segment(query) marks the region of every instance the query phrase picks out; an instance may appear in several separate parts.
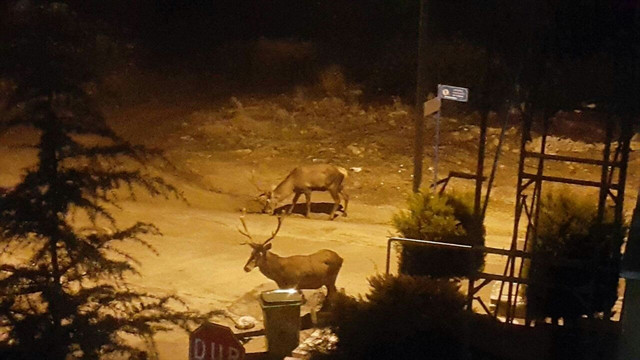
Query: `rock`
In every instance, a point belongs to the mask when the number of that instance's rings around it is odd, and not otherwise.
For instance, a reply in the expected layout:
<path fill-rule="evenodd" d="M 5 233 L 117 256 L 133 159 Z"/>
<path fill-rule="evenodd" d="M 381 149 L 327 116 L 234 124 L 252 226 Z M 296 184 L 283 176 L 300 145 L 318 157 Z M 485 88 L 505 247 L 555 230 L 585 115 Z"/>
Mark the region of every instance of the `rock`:
<path fill-rule="evenodd" d="M 275 119 L 281 121 L 286 121 L 291 119 L 291 116 L 287 110 L 280 108 L 278 108 L 275 112 Z"/>
<path fill-rule="evenodd" d="M 237 321 L 235 325 L 235 327 L 241 330 L 251 329 L 251 328 L 255 327 L 256 323 L 256 319 L 251 316 L 241 316 Z"/>
<path fill-rule="evenodd" d="M 362 167 L 351 167 L 350 170 L 356 173 L 358 173 L 362 171 Z"/>
<path fill-rule="evenodd" d="M 247 155 L 252 153 L 253 151 L 253 150 L 245 148 L 246 149 L 242 149 L 234 150 L 234 153 L 241 155 Z"/>
<path fill-rule="evenodd" d="M 387 116 L 394 118 L 393 117 L 407 116 L 408 114 L 408 112 L 404 110 L 399 110 L 388 113 Z"/>
<path fill-rule="evenodd" d="M 471 126 L 469 129 L 470 132 L 475 136 L 479 136 L 480 132 L 480 128 L 477 126 Z"/>
<path fill-rule="evenodd" d="M 198 132 L 208 137 L 228 137 L 231 131 L 230 126 L 220 122 L 214 122 L 216 123 L 203 125 L 198 128 Z"/>
<path fill-rule="evenodd" d="M 181 136 L 180 139 L 184 141 L 192 141 L 195 139 L 191 136 L 187 135 L 183 136 Z"/>
<path fill-rule="evenodd" d="M 354 145 L 355 144 L 350 144 L 352 145 L 349 145 L 345 148 L 355 155 L 360 155 L 363 151 L 363 149 Z"/>
<path fill-rule="evenodd" d="M 246 132 L 252 132 L 259 133 L 263 134 L 267 132 L 269 128 L 269 122 L 261 122 L 254 119 L 250 116 L 242 112 L 237 112 L 231 120 L 231 125 L 236 129 Z"/>
<path fill-rule="evenodd" d="M 241 102 L 234 96 L 233 95 L 230 99 L 230 102 L 233 104 L 235 108 L 239 110 L 243 110 L 244 108 Z"/>
<path fill-rule="evenodd" d="M 311 125 L 308 130 L 310 134 L 321 137 L 326 136 L 330 133 L 326 130 L 322 128 L 317 125 Z"/>
<path fill-rule="evenodd" d="M 397 124 L 394 119 L 390 119 L 388 122 L 389 125 L 393 127 L 396 127 L 397 125 Z"/>

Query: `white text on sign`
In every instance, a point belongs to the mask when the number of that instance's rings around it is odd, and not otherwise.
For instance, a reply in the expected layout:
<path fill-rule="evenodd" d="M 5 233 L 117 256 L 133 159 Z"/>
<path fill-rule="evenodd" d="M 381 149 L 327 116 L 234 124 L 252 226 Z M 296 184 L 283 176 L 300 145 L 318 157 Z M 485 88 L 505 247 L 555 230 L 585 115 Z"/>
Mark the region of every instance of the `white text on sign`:
<path fill-rule="evenodd" d="M 207 343 L 201 339 L 197 338 L 194 341 L 193 358 L 199 360 L 240 360 L 240 355 L 239 351 L 235 348 L 231 347 L 227 347 L 222 344 L 217 344 L 214 342 L 209 342 L 209 347 L 210 351 L 207 351 Z M 206 354 L 210 353 L 212 356 L 208 359 L 206 359 Z"/>
<path fill-rule="evenodd" d="M 443 99 L 456 101 L 463 102 L 467 102 L 468 100 L 469 90 L 466 88 L 456 86 L 446 85 L 438 85 L 438 97 Z"/>

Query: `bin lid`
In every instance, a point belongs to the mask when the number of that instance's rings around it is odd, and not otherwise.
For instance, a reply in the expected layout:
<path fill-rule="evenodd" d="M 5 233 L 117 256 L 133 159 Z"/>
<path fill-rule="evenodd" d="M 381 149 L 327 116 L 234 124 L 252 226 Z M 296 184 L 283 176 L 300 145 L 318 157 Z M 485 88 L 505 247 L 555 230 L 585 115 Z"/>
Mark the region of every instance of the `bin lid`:
<path fill-rule="evenodd" d="M 279 289 L 275 290 L 262 292 L 261 297 L 263 303 L 271 305 L 280 304 L 293 304 L 302 302 L 302 295 L 295 289 Z"/>

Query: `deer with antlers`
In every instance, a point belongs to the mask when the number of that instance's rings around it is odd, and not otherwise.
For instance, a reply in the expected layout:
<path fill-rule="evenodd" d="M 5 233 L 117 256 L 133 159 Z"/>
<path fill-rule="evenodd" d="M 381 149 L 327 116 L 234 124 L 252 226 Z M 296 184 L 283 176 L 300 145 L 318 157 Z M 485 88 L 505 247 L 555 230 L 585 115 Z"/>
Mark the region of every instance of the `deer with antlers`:
<path fill-rule="evenodd" d="M 324 285 L 327 289 L 327 298 L 331 299 L 336 290 L 335 282 L 344 260 L 335 252 L 327 249 L 321 250 L 309 255 L 298 255 L 287 257 L 281 257 L 270 251 L 272 245 L 271 242 L 280 230 L 284 217 L 282 213 L 278 216 L 278 225 L 269 238 L 262 242 L 255 242 L 249 232 L 245 220 L 246 211 L 244 209 L 240 219 L 242 227 L 237 229 L 242 235 L 248 238 L 249 242 L 242 242 L 252 247 L 252 253 L 243 269 L 249 273 L 253 268 L 258 267 L 261 273 L 273 281 L 282 289 L 293 288 L 298 290 L 303 289 L 319 289 Z"/>
<path fill-rule="evenodd" d="M 341 196 L 344 201 L 343 216 L 347 217 L 347 209 L 349 200 L 349 196 L 344 192 L 344 183 L 348 176 L 347 170 L 341 167 L 328 164 L 315 164 L 297 167 L 290 172 L 286 178 L 275 187 L 270 190 L 265 191 L 252 180 L 254 184 L 262 193 L 258 198 L 264 198 L 266 201 L 263 211 L 270 214 L 274 212 L 280 202 L 292 194 L 294 194 L 291 207 L 290 206 L 286 214 L 291 214 L 300 196 L 304 193 L 306 201 L 306 210 L 305 217 L 309 217 L 311 209 L 311 193 L 314 191 L 326 191 L 330 193 L 334 201 L 334 205 L 330 213 L 330 219 L 333 220 L 335 213 L 339 207 L 341 202 Z"/>

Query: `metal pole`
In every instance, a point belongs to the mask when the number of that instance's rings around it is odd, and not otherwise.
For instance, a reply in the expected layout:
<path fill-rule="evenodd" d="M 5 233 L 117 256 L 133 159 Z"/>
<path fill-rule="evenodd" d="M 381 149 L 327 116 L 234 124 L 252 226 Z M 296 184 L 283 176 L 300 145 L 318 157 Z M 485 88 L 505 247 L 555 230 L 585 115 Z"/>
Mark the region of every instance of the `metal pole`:
<path fill-rule="evenodd" d="M 628 163 L 629 159 L 630 145 L 630 141 L 633 135 L 633 128 L 632 123 L 633 121 L 630 117 L 622 119 L 621 128 L 620 145 L 621 143 L 621 157 L 618 178 L 618 185 L 617 200 L 614 211 L 614 221 L 618 224 L 623 224 L 623 209 Z"/>
<path fill-rule="evenodd" d="M 416 91 L 416 99 L 414 115 L 415 119 L 414 169 L 413 178 L 413 192 L 419 192 L 422 179 L 424 144 L 424 109 L 423 105 L 426 95 L 426 87 L 425 83 L 426 65 L 424 59 L 425 49 L 427 14 L 427 0 L 420 0 L 420 7 L 419 28 L 418 41 L 418 59 Z"/>
<path fill-rule="evenodd" d="M 433 178 L 433 187 L 435 190 L 438 180 L 438 174 L 439 152 L 440 130 L 441 111 L 441 107 L 437 112 L 436 117 L 435 131 L 434 140 L 434 154 L 433 173 L 434 171 Z M 438 89 L 438 99 L 440 92 Z"/>
<path fill-rule="evenodd" d="M 386 267 L 385 274 L 388 275 L 390 271 L 390 266 L 391 246 L 393 242 L 405 242 L 428 245 L 437 246 L 448 248 L 469 249 L 474 248 L 470 245 L 452 243 L 441 241 L 435 241 L 415 239 L 400 237 L 390 237 L 388 239 L 386 257 Z"/>
<path fill-rule="evenodd" d="M 494 158 L 485 196 L 485 198 L 481 213 L 481 218 L 484 220 L 490 197 L 491 191 L 497 170 L 497 169 L 506 131 L 510 108 L 509 103 L 505 105 L 506 108 L 502 125 L 498 144 L 496 149 L 496 153 Z"/>
<path fill-rule="evenodd" d="M 487 109 L 482 111 L 481 117 L 480 130 L 480 137 L 479 141 L 478 154 L 476 176 L 476 183 L 474 203 L 474 216 L 479 218 L 481 213 L 481 198 L 483 183 L 483 177 L 486 141 L 487 129 L 487 125 L 489 110 Z"/>
<path fill-rule="evenodd" d="M 613 119 L 609 117 L 606 120 L 606 135 L 604 148 L 603 153 L 603 163 L 601 169 L 601 182 L 599 194 L 599 198 L 597 211 L 597 219 L 598 223 L 602 223 L 604 218 L 607 196 L 608 196 L 609 184 L 608 180 L 610 155 L 612 134 L 613 134 L 613 124 L 612 126 Z"/>

